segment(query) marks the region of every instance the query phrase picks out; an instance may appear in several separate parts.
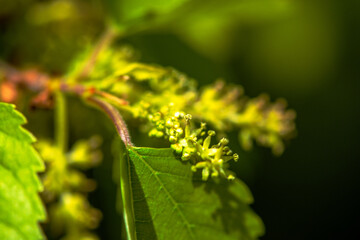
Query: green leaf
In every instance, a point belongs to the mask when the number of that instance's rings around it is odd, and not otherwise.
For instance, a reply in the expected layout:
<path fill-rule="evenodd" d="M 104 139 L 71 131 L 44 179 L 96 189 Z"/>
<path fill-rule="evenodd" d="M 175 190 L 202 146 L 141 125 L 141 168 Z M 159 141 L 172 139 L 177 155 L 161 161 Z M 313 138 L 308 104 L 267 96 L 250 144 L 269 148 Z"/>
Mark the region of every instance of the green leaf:
<path fill-rule="evenodd" d="M 42 190 L 42 186 L 37 176 L 36 172 L 44 169 L 43 163 L 34 149 L 31 144 L 35 141 L 35 138 L 20 126 L 27 121 L 20 113 L 15 110 L 14 105 L 4 103 L 0 103 L 0 198 L 0 239 L 13 240 L 23 240 L 44 239 L 43 235 L 38 225 L 38 221 L 45 219 L 45 212 L 37 192 Z"/>
<path fill-rule="evenodd" d="M 149 16 L 155 17 L 161 15 L 168 13 L 180 6 L 185 2 L 190 0 L 154 0 L 150 1 L 146 0 L 104 0 L 104 4 L 113 19 L 118 24 L 125 26 L 135 24 L 133 23 L 143 22 L 147 20 Z"/>
<path fill-rule="evenodd" d="M 193 47 L 205 55 L 216 59 L 223 58 L 227 58 L 229 54 L 233 51 L 235 45 L 237 46 L 240 42 L 234 42 L 240 26 L 257 25 L 286 17 L 293 11 L 294 5 L 291 1 L 286 0 L 282 1 L 274 0 L 229 0 L 225 1 L 211 0 L 196 0 L 188 3 L 181 9 L 182 13 L 181 15 L 186 17 L 179 19 L 175 22 L 173 27 L 175 32 L 184 40 Z"/>
<path fill-rule="evenodd" d="M 232 182 L 225 180 L 214 181 L 210 180 L 206 182 L 201 180 L 201 174 L 191 172 L 189 163 L 183 162 L 176 157 L 171 149 L 158 149 L 129 147 L 127 153 L 123 154 L 122 161 L 127 161 L 129 165 L 131 190 L 137 239 L 175 239 L 217 240 L 222 239 L 256 239 L 264 233 L 263 221 L 247 206 L 253 202 L 252 196 L 246 185 L 238 179 Z"/>
<path fill-rule="evenodd" d="M 240 26 L 244 26 L 264 24 L 291 16 L 296 10 L 294 3 L 289 0 L 229 0 L 225 1 L 211 0 L 156 0 L 152 1 L 138 0 L 104 0 L 104 4 L 113 23 L 121 30 L 125 29 L 125 35 L 130 33 L 155 30 L 166 30 L 176 34 L 195 49 L 203 54 L 216 60 L 223 60 L 227 59 L 239 42 L 236 40 Z"/>

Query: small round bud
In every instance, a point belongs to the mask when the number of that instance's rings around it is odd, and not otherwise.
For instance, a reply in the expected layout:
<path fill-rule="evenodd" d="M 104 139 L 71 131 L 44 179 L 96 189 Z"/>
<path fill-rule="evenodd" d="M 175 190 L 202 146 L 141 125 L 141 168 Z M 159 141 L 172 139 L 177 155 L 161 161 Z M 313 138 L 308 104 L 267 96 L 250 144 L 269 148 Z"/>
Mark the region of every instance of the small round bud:
<path fill-rule="evenodd" d="M 227 145 L 229 142 L 230 141 L 226 138 L 222 138 L 220 141 L 220 144 L 223 145 Z"/>
<path fill-rule="evenodd" d="M 164 133 L 160 131 L 159 131 L 156 133 L 156 137 L 160 138 L 164 136 Z"/>
<path fill-rule="evenodd" d="M 235 178 L 236 177 L 230 174 L 227 178 L 229 180 L 234 180 Z"/>
<path fill-rule="evenodd" d="M 169 139 L 170 144 L 171 143 L 175 143 L 177 140 L 178 139 L 174 136 L 170 136 Z"/>
<path fill-rule="evenodd" d="M 176 132 L 180 135 L 184 134 L 183 133 L 183 129 L 182 128 L 178 128 L 177 130 L 176 128 Z"/>
<path fill-rule="evenodd" d="M 185 152 L 184 154 L 183 152 L 182 159 L 184 161 L 185 161 L 189 160 L 191 155 L 189 153 Z"/>
<path fill-rule="evenodd" d="M 164 123 L 163 125 L 162 121 L 161 121 L 157 123 L 157 129 L 159 130 L 163 130 L 164 128 Z"/>
<path fill-rule="evenodd" d="M 184 113 L 180 112 L 177 112 L 173 115 L 177 118 L 183 118 L 184 117 Z"/>
<path fill-rule="evenodd" d="M 233 154 L 232 150 L 230 150 L 226 152 L 226 156 L 227 155 L 229 156 Z"/>
<path fill-rule="evenodd" d="M 166 127 L 168 127 L 169 128 L 173 126 L 173 123 L 171 119 L 169 117 L 166 121 L 166 125 L 165 123 Z"/>
<path fill-rule="evenodd" d="M 211 177 L 214 177 L 212 178 L 217 177 L 219 176 L 219 175 L 218 171 L 214 171 L 213 173 L 212 171 Z"/>
<path fill-rule="evenodd" d="M 191 142 L 194 143 L 197 141 L 197 137 L 192 135 L 187 139 Z"/>
<path fill-rule="evenodd" d="M 169 131 L 169 135 L 171 136 L 175 136 L 176 134 L 176 130 L 173 128 L 172 127 Z"/>
<path fill-rule="evenodd" d="M 157 121 L 161 120 L 161 114 L 162 113 L 158 112 L 154 114 L 153 117 L 153 122 L 157 122 Z"/>
<path fill-rule="evenodd" d="M 204 168 L 202 171 L 202 180 L 205 181 L 208 179 L 209 175 L 210 172 L 208 168 Z"/>
<path fill-rule="evenodd" d="M 208 133 L 209 136 L 215 136 L 216 134 L 216 132 L 212 130 L 209 130 Z"/>
<path fill-rule="evenodd" d="M 176 153 L 180 154 L 182 152 L 183 148 L 180 144 L 172 144 L 171 147 L 174 151 L 175 150 Z"/>
<path fill-rule="evenodd" d="M 148 133 L 149 137 L 155 137 L 156 136 L 158 131 L 156 129 L 152 129 L 149 133 L 149 135 Z"/>

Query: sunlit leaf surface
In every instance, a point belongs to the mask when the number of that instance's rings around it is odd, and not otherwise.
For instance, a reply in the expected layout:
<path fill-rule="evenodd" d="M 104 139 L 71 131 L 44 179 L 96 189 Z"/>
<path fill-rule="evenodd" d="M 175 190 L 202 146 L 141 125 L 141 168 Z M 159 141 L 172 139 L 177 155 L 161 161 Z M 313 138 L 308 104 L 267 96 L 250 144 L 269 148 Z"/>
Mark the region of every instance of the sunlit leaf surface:
<path fill-rule="evenodd" d="M 36 172 L 43 169 L 43 165 L 41 160 L 33 148 L 31 144 L 35 140 L 33 136 L 20 126 L 25 123 L 25 119 L 20 113 L 15 110 L 13 105 L 0 103 L 0 203 L 0 239 L 13 240 L 23 240 L 44 239 L 37 222 L 45 218 L 45 212 L 38 196 L 38 191 L 41 190 L 41 185 L 37 176 Z"/>
<path fill-rule="evenodd" d="M 252 196 L 246 185 L 239 180 L 232 181 L 222 180 L 218 182 L 211 180 L 205 182 L 201 180 L 201 175 L 192 173 L 189 163 L 183 162 L 176 157 L 171 149 L 135 148 L 128 148 L 128 154 L 123 155 L 130 163 L 130 179 L 132 190 L 136 230 L 138 239 L 202 239 L 206 240 L 217 239 L 256 239 L 264 233 L 264 229 L 261 219 L 247 206 L 253 202 Z"/>

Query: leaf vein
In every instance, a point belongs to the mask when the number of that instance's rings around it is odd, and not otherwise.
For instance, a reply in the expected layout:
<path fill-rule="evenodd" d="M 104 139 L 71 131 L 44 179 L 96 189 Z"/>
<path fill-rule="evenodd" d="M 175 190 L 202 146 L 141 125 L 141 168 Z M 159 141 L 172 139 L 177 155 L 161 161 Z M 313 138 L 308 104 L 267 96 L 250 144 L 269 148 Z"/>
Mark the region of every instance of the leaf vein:
<path fill-rule="evenodd" d="M 191 239 L 195 239 L 194 233 L 193 232 L 191 228 L 192 228 L 192 226 L 179 207 L 178 203 L 176 201 L 172 196 L 165 186 L 161 180 L 158 176 L 159 175 L 154 174 L 154 176 L 157 181 L 162 187 L 171 203 L 174 205 L 174 209 L 178 210 L 176 211 L 180 217 L 184 222 L 186 226 L 186 228 L 189 233 L 191 237 Z M 144 160 L 143 155 L 140 155 L 134 148 L 130 149 L 133 153 L 137 155 L 137 156 L 142 162 L 152 173 L 156 173 L 157 171 L 153 169 L 151 165 Z"/>

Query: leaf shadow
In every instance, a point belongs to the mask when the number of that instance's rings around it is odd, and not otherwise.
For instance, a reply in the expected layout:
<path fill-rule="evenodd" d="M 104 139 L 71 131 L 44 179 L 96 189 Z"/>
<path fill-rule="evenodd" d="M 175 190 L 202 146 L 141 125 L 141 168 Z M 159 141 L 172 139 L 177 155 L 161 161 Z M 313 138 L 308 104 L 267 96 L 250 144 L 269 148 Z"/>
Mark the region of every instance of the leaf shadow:
<path fill-rule="evenodd" d="M 248 205 L 253 200 L 246 200 L 246 196 L 240 196 L 239 188 L 241 185 L 237 182 L 229 181 L 225 179 L 210 179 L 207 181 L 202 181 L 200 171 L 193 174 L 193 186 L 196 188 L 203 188 L 208 194 L 215 193 L 218 197 L 220 201 L 220 207 L 214 210 L 211 215 L 214 222 L 221 223 L 222 227 L 227 234 L 237 232 L 243 237 L 252 239 L 257 236 L 262 235 L 262 229 L 258 229 L 258 223 L 253 221 L 261 221 Z"/>
<path fill-rule="evenodd" d="M 130 174 L 132 190 L 133 200 L 133 206 L 135 217 L 136 230 L 137 240 L 154 240 L 158 239 L 155 230 L 147 201 L 138 176 L 135 169 L 134 164 L 130 160 Z"/>

